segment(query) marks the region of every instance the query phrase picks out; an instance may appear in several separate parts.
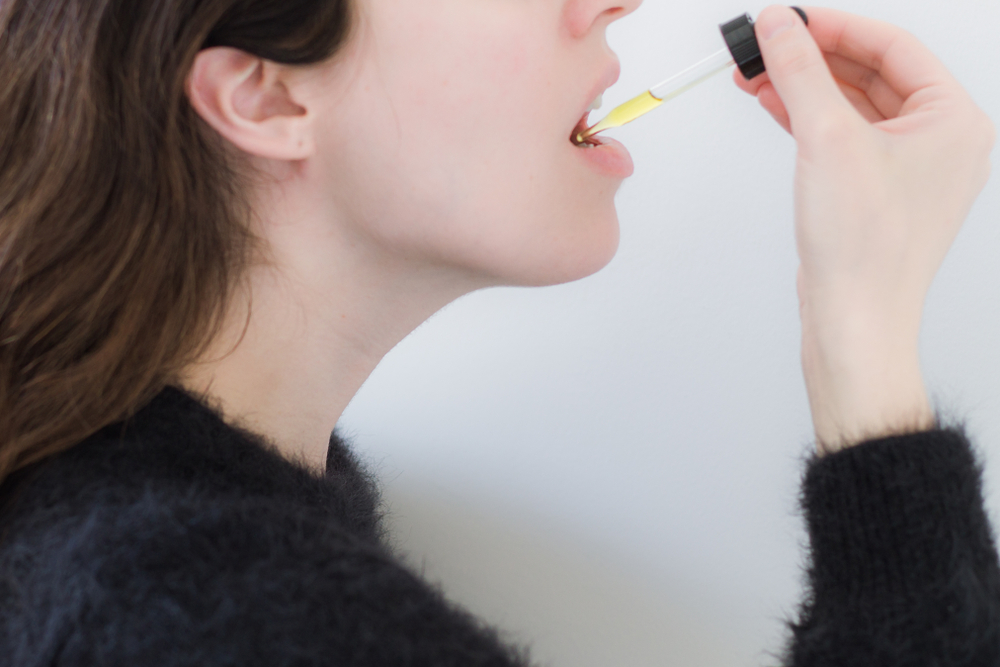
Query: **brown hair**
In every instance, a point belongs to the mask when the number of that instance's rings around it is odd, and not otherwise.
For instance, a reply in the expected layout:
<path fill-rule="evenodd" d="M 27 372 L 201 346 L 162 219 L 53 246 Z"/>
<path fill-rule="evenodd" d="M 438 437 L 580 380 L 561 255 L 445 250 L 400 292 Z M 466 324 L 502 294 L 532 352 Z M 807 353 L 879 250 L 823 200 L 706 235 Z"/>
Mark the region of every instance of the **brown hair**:
<path fill-rule="evenodd" d="M 198 50 L 210 46 L 230 46 L 279 63 L 303 65 L 325 61 L 348 37 L 350 18 L 347 0 L 3 0 L 0 4 L 0 304 L 0 478 L 64 449 L 137 410 L 201 353 L 220 325 L 224 309 L 253 248 L 240 172 L 221 139 L 189 106 L 184 83 Z"/>

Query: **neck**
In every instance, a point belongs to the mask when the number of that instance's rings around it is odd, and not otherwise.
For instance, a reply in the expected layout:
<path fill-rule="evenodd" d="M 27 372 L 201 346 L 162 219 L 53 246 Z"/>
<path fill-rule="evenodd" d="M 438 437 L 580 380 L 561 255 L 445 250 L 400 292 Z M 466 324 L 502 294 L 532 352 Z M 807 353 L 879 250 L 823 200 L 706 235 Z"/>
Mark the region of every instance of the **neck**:
<path fill-rule="evenodd" d="M 292 235 L 285 230 L 281 239 L 268 239 L 273 261 L 251 267 L 243 294 L 233 299 L 224 326 L 201 360 L 186 369 L 181 384 L 218 405 L 227 421 L 266 437 L 285 457 L 317 471 L 324 471 L 330 435 L 344 409 L 384 355 L 421 323 L 446 304 L 477 287 L 450 270 L 416 265 L 401 258 L 379 255 L 357 241 L 316 243 L 313 234 Z"/>

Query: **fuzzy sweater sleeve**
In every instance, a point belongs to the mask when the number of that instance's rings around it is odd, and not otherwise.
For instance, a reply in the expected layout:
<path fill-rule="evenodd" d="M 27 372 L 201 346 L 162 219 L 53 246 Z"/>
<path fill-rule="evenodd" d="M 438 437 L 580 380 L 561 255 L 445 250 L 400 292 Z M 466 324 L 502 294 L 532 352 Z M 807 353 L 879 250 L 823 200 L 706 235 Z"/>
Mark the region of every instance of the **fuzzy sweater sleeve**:
<path fill-rule="evenodd" d="M 964 434 L 955 430 L 938 430 L 871 441 L 810 462 L 804 479 L 802 500 L 811 544 L 811 560 L 808 576 L 809 591 L 798 622 L 792 625 L 792 640 L 784 663 L 790 667 L 947 667 L 1000 665 L 1000 567 L 982 497 L 980 468 Z"/>

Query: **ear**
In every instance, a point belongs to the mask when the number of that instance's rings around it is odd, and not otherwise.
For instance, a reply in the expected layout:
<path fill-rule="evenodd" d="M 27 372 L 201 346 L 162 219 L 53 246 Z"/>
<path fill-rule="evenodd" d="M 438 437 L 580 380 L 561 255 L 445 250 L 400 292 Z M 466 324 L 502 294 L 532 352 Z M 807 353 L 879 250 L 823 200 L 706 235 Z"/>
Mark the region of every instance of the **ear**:
<path fill-rule="evenodd" d="M 315 153 L 315 143 L 312 138 L 313 115 L 295 101 L 286 83 L 287 69 L 279 64 L 256 57 L 237 49 L 226 47 L 212 47 L 199 52 L 186 82 L 186 91 L 192 107 L 219 134 L 246 153 L 265 158 L 288 161 L 305 159 Z"/>

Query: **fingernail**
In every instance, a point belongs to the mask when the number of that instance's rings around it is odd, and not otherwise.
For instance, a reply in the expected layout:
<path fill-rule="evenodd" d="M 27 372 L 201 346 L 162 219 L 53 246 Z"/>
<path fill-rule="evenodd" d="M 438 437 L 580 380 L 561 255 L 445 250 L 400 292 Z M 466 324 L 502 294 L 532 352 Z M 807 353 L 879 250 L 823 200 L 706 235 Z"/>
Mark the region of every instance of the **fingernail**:
<path fill-rule="evenodd" d="M 762 26 L 758 21 L 758 37 L 764 41 L 769 41 L 784 32 L 794 27 L 795 21 L 795 14 L 788 12 L 783 12 L 781 17 L 765 22 Z"/>

